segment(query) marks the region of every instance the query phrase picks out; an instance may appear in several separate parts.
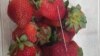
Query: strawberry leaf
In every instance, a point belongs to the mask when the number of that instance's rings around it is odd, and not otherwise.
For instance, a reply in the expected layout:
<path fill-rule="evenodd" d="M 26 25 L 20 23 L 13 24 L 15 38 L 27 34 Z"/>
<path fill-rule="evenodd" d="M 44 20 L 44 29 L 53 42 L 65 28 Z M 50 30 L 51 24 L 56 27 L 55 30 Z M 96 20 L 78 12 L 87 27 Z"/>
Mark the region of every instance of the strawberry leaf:
<path fill-rule="evenodd" d="M 40 28 L 40 29 L 37 35 L 37 36 L 39 39 L 39 43 L 42 45 L 48 43 L 51 36 L 51 28 L 49 26 L 43 27 L 45 26 L 41 27 Z"/>
<path fill-rule="evenodd" d="M 15 49 L 17 48 L 17 45 L 18 44 L 14 43 L 10 45 L 9 50 L 9 54 L 12 54 Z"/>
<path fill-rule="evenodd" d="M 51 35 L 50 41 L 53 43 L 57 41 L 58 39 L 58 37 L 56 31 L 54 31 Z"/>
<path fill-rule="evenodd" d="M 83 52 L 82 48 L 79 48 L 78 51 L 78 56 L 83 56 Z"/>
<path fill-rule="evenodd" d="M 32 0 L 38 10 L 39 6 L 40 8 L 41 1 L 39 0 Z"/>
<path fill-rule="evenodd" d="M 76 7 L 76 8 L 81 9 L 81 6 L 78 4 Z"/>
<path fill-rule="evenodd" d="M 30 47 L 34 46 L 32 42 L 28 41 L 25 41 L 24 44 L 29 47 Z"/>
<path fill-rule="evenodd" d="M 19 43 L 18 45 L 21 50 L 25 49 L 24 48 L 24 44 L 23 43 Z"/>
<path fill-rule="evenodd" d="M 26 35 L 22 35 L 20 38 L 20 41 L 27 41 L 27 36 Z"/>
<path fill-rule="evenodd" d="M 20 42 L 20 40 L 17 36 L 16 39 L 19 44 Z"/>
<path fill-rule="evenodd" d="M 65 1 L 65 7 L 68 7 L 69 3 L 69 0 Z"/>
<path fill-rule="evenodd" d="M 76 6 L 72 6 L 69 11 L 68 14 L 69 12 L 68 17 L 68 18 L 65 23 L 65 26 L 67 26 L 67 32 L 69 30 L 70 32 L 70 29 L 75 29 L 76 34 L 80 29 L 81 29 L 86 27 L 86 23 L 87 23 L 86 17 L 82 11 L 81 12 L 81 8 L 79 4 Z"/>

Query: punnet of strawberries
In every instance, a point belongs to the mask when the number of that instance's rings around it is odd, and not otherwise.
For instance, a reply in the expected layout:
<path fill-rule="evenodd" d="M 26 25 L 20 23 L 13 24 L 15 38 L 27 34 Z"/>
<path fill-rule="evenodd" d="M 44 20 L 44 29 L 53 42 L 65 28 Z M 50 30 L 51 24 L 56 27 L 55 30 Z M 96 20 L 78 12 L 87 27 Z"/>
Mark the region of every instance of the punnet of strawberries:
<path fill-rule="evenodd" d="M 8 15 L 12 21 L 16 24 L 17 27 L 16 28 L 12 33 L 12 42 L 9 48 L 9 56 L 83 56 L 83 52 L 81 47 L 73 40 L 73 38 L 81 29 L 86 27 L 86 23 L 87 23 L 86 17 L 81 9 L 81 6 L 79 4 L 75 6 L 69 6 L 69 4 L 70 4 L 68 0 L 65 1 L 61 0 L 9 0 L 8 9 Z"/>

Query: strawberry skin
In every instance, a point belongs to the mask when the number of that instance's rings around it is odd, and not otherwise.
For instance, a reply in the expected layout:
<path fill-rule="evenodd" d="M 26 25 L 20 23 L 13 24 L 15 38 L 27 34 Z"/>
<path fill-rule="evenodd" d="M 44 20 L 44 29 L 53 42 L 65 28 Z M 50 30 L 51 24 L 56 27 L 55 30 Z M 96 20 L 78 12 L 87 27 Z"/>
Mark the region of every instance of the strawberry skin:
<path fill-rule="evenodd" d="M 18 49 L 15 55 L 16 56 L 36 56 L 36 48 L 34 47 L 24 47 L 24 50 L 22 50 Z"/>
<path fill-rule="evenodd" d="M 8 6 L 8 15 L 11 19 L 13 21 L 20 27 L 23 28 L 26 24 L 30 22 L 33 14 L 34 10 L 32 6 L 29 2 L 29 0 L 11 0 Z"/>
<path fill-rule="evenodd" d="M 66 51 L 64 42 L 60 41 L 62 42 L 58 42 L 51 46 L 44 46 L 42 47 L 42 51 L 44 56 L 78 56 L 78 48 L 79 48 L 77 44 L 73 41 L 71 41 L 68 43 L 66 43 L 66 45 L 67 51 Z"/>
<path fill-rule="evenodd" d="M 65 9 L 63 0 L 41 0 L 40 3 L 40 11 L 43 16 L 51 20 L 58 20 L 59 18 L 58 14 L 57 11 L 58 13 L 57 6 L 59 8 L 59 12 L 62 20 L 63 16 L 64 18 L 65 13 Z"/>
<path fill-rule="evenodd" d="M 72 35 L 71 37 L 69 33 L 64 31 L 64 38 L 66 42 L 70 42 L 72 39 Z M 59 31 L 58 34 L 58 39 L 61 41 L 65 41 L 63 39 L 63 35 L 62 31 Z"/>
<path fill-rule="evenodd" d="M 58 20 L 54 20 L 44 19 L 44 23 L 49 25 L 52 26 L 56 27 L 60 27 L 60 21 Z"/>
<path fill-rule="evenodd" d="M 65 53 L 67 53 L 63 42 L 59 42 L 55 44 L 51 47 L 51 51 L 52 49 L 51 53 L 52 53 L 51 56 L 67 56 L 67 54 Z M 67 47 L 66 46 L 66 48 L 67 48 Z"/>
<path fill-rule="evenodd" d="M 64 43 L 63 42 L 59 42 L 57 43 L 53 44 L 55 45 L 49 46 L 44 46 L 42 47 L 42 51 L 44 56 L 66 56 L 67 55 L 65 50 Z"/>
<path fill-rule="evenodd" d="M 37 40 L 36 36 L 37 32 L 37 31 L 34 24 L 30 23 L 26 25 L 23 29 L 18 27 L 14 30 L 12 34 L 13 40 L 16 40 L 16 36 L 20 38 L 24 33 L 28 38 L 28 40 L 32 42 L 36 42 Z"/>
<path fill-rule="evenodd" d="M 78 56 L 78 51 L 79 47 L 74 41 L 70 41 L 72 42 L 69 42 L 67 48 L 68 46 L 68 50 L 67 55 L 74 56 Z"/>
<path fill-rule="evenodd" d="M 41 48 L 42 52 L 42 56 L 51 56 L 51 52 L 50 54 L 51 50 L 50 48 L 52 47 L 49 46 L 42 46 Z"/>
<path fill-rule="evenodd" d="M 16 40 L 16 37 L 22 37 L 20 36 L 24 34 L 23 29 L 22 29 L 18 27 L 12 32 L 12 39 L 15 40 Z"/>
<path fill-rule="evenodd" d="M 26 25 L 24 29 L 24 32 L 27 36 L 31 42 L 36 42 L 37 38 L 36 37 L 37 32 L 36 25 L 32 23 L 30 23 Z"/>

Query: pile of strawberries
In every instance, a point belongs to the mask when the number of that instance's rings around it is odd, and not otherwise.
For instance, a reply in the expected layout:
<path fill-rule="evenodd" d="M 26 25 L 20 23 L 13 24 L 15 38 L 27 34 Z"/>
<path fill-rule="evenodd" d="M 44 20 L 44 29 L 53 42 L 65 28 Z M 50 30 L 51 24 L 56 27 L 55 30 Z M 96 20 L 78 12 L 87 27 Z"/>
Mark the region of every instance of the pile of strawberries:
<path fill-rule="evenodd" d="M 74 6 L 69 6 L 69 1 L 57 0 L 11 0 L 9 1 L 8 10 L 8 15 L 13 22 L 16 23 L 17 27 L 12 33 L 12 38 L 13 42 L 11 44 L 9 48 L 9 55 L 12 56 L 83 56 L 82 49 L 83 48 L 80 48 L 74 40 L 72 40 L 75 35 L 76 34 L 80 31 L 79 30 L 86 27 L 86 22 L 87 24 L 86 18 L 84 14 L 81 10 L 81 9 L 80 5 Z"/>

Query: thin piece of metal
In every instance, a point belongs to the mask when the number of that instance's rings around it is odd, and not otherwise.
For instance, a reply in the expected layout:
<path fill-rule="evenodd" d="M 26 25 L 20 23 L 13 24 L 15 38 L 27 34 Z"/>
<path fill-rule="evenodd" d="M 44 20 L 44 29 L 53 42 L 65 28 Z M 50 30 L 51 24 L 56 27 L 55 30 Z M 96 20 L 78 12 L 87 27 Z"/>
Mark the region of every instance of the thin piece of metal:
<path fill-rule="evenodd" d="M 64 34 L 63 28 L 61 20 L 60 12 L 59 11 L 59 7 L 57 5 L 57 8 L 59 19 L 60 24 L 62 33 L 63 38 L 64 42 L 64 45 L 67 53 L 67 47 Z"/>

